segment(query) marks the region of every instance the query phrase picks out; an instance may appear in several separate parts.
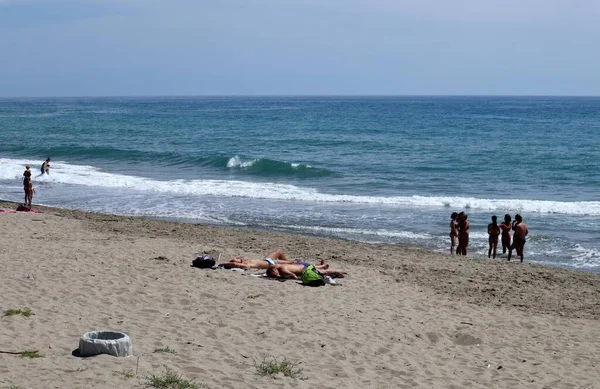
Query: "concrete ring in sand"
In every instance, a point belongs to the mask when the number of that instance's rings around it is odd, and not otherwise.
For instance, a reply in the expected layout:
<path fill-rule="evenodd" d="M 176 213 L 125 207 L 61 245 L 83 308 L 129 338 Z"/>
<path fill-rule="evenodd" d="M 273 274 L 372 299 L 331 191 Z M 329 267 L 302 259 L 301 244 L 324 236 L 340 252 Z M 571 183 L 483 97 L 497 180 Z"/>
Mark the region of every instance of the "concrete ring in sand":
<path fill-rule="evenodd" d="M 107 331 L 93 331 L 85 333 L 81 336 L 79 344 L 79 355 L 82 357 L 87 357 L 102 354 L 107 354 L 119 357 L 132 356 L 132 346 L 130 337 L 126 333 Z"/>

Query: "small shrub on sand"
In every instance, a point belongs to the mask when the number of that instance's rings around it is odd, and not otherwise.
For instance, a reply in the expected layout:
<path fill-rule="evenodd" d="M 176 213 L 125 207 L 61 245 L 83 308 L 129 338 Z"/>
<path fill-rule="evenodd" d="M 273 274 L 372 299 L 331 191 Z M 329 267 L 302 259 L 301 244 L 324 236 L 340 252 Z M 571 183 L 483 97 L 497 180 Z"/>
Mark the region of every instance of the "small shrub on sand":
<path fill-rule="evenodd" d="M 258 375 L 265 376 L 269 376 L 273 377 L 277 374 L 282 373 L 284 376 L 292 378 L 300 378 L 303 370 L 302 368 L 298 368 L 299 363 L 292 362 L 286 358 L 281 361 L 279 361 L 274 357 L 269 360 L 265 359 L 259 363 L 255 360 L 254 365 L 256 369 Z"/>
<path fill-rule="evenodd" d="M 147 386 L 149 387 L 163 389 L 209 389 L 206 385 L 183 379 L 181 375 L 178 375 L 169 369 L 166 369 L 165 373 L 159 376 L 153 375 L 147 378 Z"/>
<path fill-rule="evenodd" d="M 45 356 L 37 351 L 25 351 L 20 354 L 21 358 L 42 358 Z"/>
<path fill-rule="evenodd" d="M 130 369 L 123 369 L 123 370 L 119 372 L 115 372 L 115 375 L 120 375 L 125 377 L 126 378 L 133 378 L 135 377 L 135 373 Z"/>
<path fill-rule="evenodd" d="M 4 312 L 4 316 L 13 316 L 20 315 L 25 317 L 29 317 L 34 314 L 33 313 L 30 309 L 24 309 L 26 310 L 18 309 L 9 309 Z"/>
<path fill-rule="evenodd" d="M 177 354 L 176 350 L 172 349 L 167 346 L 168 347 L 159 348 L 155 349 L 154 352 L 155 353 L 162 353 Z"/>

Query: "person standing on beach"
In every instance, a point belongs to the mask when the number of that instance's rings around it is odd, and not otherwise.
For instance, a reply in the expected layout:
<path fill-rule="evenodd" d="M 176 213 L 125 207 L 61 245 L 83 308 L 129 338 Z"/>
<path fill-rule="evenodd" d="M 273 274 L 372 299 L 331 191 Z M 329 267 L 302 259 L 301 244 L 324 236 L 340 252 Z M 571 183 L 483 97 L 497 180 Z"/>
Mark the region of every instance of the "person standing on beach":
<path fill-rule="evenodd" d="M 50 175 L 49 174 L 50 164 L 51 159 L 48 157 L 43 163 L 41 166 L 41 175 L 46 174 Z"/>
<path fill-rule="evenodd" d="M 504 255 L 511 245 L 511 239 L 510 232 L 512 227 L 511 222 L 511 217 L 509 214 L 505 214 L 504 220 L 499 226 L 502 232 L 502 236 L 501 240 L 503 253 Z"/>
<path fill-rule="evenodd" d="M 459 214 L 458 220 L 459 220 L 457 225 L 458 231 L 458 250 L 460 255 L 467 255 L 467 249 L 469 241 L 469 228 L 470 226 L 468 220 L 468 216 L 464 211 Z"/>
<path fill-rule="evenodd" d="M 25 205 L 27 205 L 28 201 L 30 198 L 31 178 L 30 164 L 26 165 L 26 169 L 23 174 L 23 181 L 25 196 Z"/>
<path fill-rule="evenodd" d="M 500 234 L 500 228 L 497 223 L 497 216 L 493 214 L 492 218 L 492 223 L 488 224 L 489 245 L 488 254 L 488 258 L 492 257 L 493 253 L 493 259 L 497 258 L 496 257 L 497 248 L 498 242 L 498 237 Z"/>
<path fill-rule="evenodd" d="M 35 194 L 35 189 L 30 180 L 29 184 L 29 188 L 27 201 L 26 202 L 30 210 L 31 210 L 32 204 L 33 195 Z"/>
<path fill-rule="evenodd" d="M 456 255 L 461 255 L 462 253 L 460 235 L 461 230 L 462 226 L 462 221 L 464 213 L 465 212 L 459 212 L 456 220 L 457 240 Z"/>
<path fill-rule="evenodd" d="M 457 242 L 458 234 L 457 225 L 457 221 L 458 213 L 454 212 L 451 215 L 450 230 L 450 234 L 451 244 L 450 253 L 453 254 L 455 253 L 455 249 Z"/>
<path fill-rule="evenodd" d="M 510 261 L 513 249 L 516 249 L 517 255 L 520 256 L 520 261 L 523 262 L 524 256 L 523 252 L 526 241 L 526 237 L 529 231 L 525 223 L 524 223 L 520 214 L 516 214 L 515 217 L 515 222 L 513 226 L 514 233 L 513 236 L 513 242 L 509 249 L 508 254 L 508 261 Z"/>

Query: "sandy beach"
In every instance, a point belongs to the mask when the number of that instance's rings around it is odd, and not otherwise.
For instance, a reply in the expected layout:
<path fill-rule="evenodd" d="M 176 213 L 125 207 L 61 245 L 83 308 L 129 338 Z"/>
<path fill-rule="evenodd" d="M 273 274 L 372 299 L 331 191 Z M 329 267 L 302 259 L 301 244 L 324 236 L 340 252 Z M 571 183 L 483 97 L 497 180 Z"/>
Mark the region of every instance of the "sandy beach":
<path fill-rule="evenodd" d="M 444 255 L 406 246 L 364 244 L 350 241 L 133 218 L 38 207 L 42 213 L 0 213 L 0 310 L 0 351 L 38 350 L 45 357 L 32 359 L 10 354 L 0 354 L 0 388 L 140 388 L 148 384 L 147 376 L 163 374 L 168 369 L 207 388 L 539 388 L 600 388 L 600 275 L 528 264 Z M 196 255 L 206 251 L 227 260 L 237 255 L 258 258 L 279 247 L 295 259 L 323 260 L 350 273 L 335 286 L 306 288 L 293 281 L 279 282 L 251 276 L 259 271 L 204 270 L 189 267 Z M 83 333 L 92 330 L 124 331 L 132 338 L 134 357 L 120 358 L 104 355 L 84 359 L 72 355 Z M 297 365 L 298 377 L 258 375 L 256 366 L 264 361 L 281 361 L 285 358 Z M 31 309 L 32 317 L 3 315 L 8 309 Z M 15 204 L 2 202 L 0 208 L 15 209 Z M 167 346 L 176 353 L 154 352 Z"/>

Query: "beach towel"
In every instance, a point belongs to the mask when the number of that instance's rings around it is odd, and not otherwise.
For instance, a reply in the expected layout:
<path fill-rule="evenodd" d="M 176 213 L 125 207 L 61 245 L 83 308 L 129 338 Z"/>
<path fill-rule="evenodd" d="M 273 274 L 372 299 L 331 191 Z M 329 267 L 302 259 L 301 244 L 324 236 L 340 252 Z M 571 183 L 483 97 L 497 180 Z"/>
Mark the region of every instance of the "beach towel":
<path fill-rule="evenodd" d="M 42 213 L 44 212 L 32 209 L 31 209 L 21 206 L 20 206 L 15 210 L 0 209 L 0 213 Z"/>

